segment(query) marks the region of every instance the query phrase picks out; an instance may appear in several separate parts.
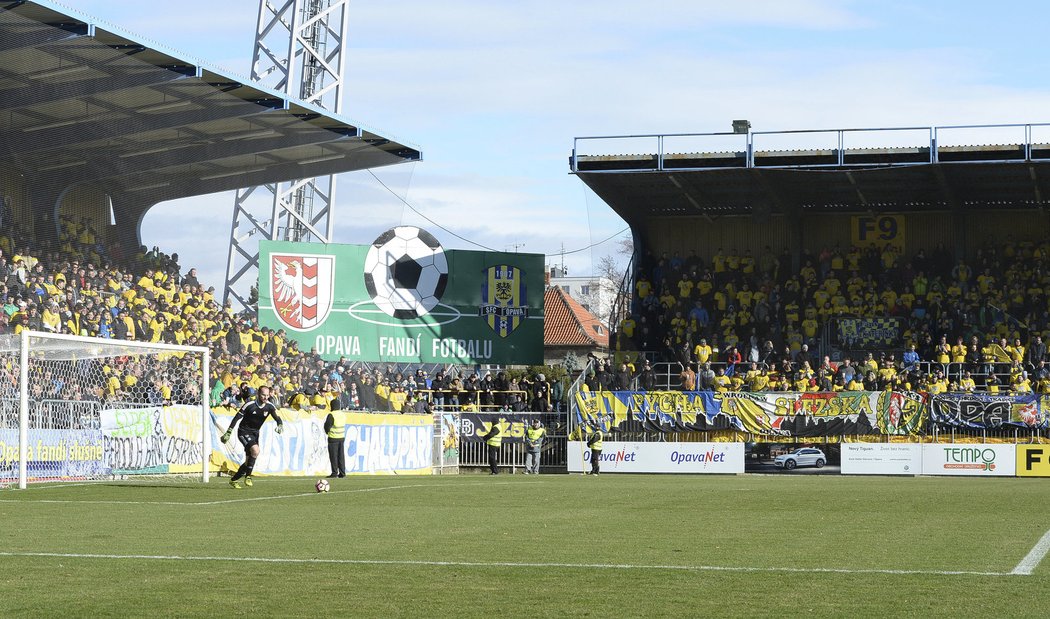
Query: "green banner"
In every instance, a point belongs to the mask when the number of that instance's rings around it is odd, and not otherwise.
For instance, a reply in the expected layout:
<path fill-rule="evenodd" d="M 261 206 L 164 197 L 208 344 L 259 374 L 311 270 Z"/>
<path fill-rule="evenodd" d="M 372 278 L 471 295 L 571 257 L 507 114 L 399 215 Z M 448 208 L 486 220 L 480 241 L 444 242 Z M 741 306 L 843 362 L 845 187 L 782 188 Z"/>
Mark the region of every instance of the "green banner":
<path fill-rule="evenodd" d="M 404 226 L 386 232 L 371 245 L 345 245 L 260 241 L 259 325 L 283 331 L 304 350 L 315 349 L 323 358 L 391 362 L 537 364 L 543 361 L 543 312 L 544 256 L 537 254 L 443 250 L 431 234 L 417 228 Z"/>

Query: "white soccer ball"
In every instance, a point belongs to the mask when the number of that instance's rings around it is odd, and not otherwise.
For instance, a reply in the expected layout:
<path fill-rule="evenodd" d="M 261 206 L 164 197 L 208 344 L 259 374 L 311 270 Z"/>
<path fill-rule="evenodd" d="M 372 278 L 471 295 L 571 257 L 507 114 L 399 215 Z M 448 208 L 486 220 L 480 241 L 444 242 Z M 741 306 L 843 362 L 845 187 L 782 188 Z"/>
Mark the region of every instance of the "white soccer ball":
<path fill-rule="evenodd" d="M 327 479 L 320 479 L 315 483 L 315 488 L 318 493 L 327 493 L 330 489 L 330 485 Z"/>
<path fill-rule="evenodd" d="M 367 291 L 378 308 L 391 317 L 403 320 L 413 319 L 426 315 L 437 306 L 445 290 L 448 277 L 448 263 L 443 249 L 435 237 L 428 232 L 412 226 L 400 226 L 385 232 L 377 238 L 367 252 L 364 265 L 364 280 Z"/>

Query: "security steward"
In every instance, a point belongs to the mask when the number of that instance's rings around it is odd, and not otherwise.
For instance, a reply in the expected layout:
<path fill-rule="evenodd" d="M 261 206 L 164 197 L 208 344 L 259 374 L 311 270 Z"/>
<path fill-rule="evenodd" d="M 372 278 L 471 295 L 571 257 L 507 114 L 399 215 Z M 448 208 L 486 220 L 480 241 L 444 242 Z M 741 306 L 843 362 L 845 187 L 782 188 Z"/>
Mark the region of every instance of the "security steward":
<path fill-rule="evenodd" d="M 502 432 L 501 425 L 505 419 L 500 418 L 492 424 L 489 430 L 483 437 L 487 445 L 490 470 L 490 475 L 498 475 L 498 463 L 502 445 Z"/>
<path fill-rule="evenodd" d="M 596 422 L 591 425 L 591 432 L 587 439 L 587 444 L 591 451 L 591 469 L 590 474 L 595 475 L 600 475 L 600 470 L 599 465 L 603 447 L 603 433 L 600 425 Z"/>
<path fill-rule="evenodd" d="M 525 432 L 526 451 L 525 468 L 525 474 L 539 474 L 540 455 L 546 434 L 546 430 L 541 424 L 540 419 L 534 419 Z"/>
<path fill-rule="evenodd" d="M 330 401 L 330 411 L 325 420 L 323 427 L 328 438 L 327 443 L 331 469 L 332 473 L 327 477 L 332 478 L 344 478 L 346 473 L 345 456 L 345 442 L 347 417 L 341 409 L 340 401 L 336 398 Z"/>

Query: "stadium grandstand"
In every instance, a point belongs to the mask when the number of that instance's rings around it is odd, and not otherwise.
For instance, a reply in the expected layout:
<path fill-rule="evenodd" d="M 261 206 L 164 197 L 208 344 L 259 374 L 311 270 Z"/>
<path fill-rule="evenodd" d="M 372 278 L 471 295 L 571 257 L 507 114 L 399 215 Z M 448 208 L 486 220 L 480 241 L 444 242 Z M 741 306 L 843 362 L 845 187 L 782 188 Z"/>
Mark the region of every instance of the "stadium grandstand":
<path fill-rule="evenodd" d="M 359 127 L 349 120 L 121 31 L 79 16 L 52 2 L 0 2 L 0 225 L 0 334 L 18 334 L 24 329 L 62 334 L 210 347 L 214 361 L 210 378 L 212 405 L 231 405 L 244 400 L 260 385 L 272 383 L 282 403 L 305 409 L 326 408 L 330 400 L 341 397 L 345 408 L 400 410 L 417 390 L 458 402 L 459 380 L 472 392 L 472 378 L 449 376 L 448 385 L 413 368 L 326 361 L 289 340 L 283 331 L 261 328 L 251 313 L 238 313 L 174 253 L 144 247 L 138 232 L 148 210 L 173 199 L 421 160 L 420 150 Z M 144 388 L 160 404 L 194 400 L 188 367 L 172 361 L 170 367 L 145 369 L 133 363 L 106 368 L 109 378 L 104 388 L 94 393 L 73 392 L 77 384 L 57 385 L 53 398 L 86 398 L 109 404 L 142 400 Z M 483 408 L 516 400 L 516 393 L 485 396 L 483 386 L 463 399 Z M 15 375 L 8 371 L 3 387 L 5 398 L 17 393 Z M 518 391 L 518 383 L 500 375 L 503 391 Z"/>
<path fill-rule="evenodd" d="M 1046 343 L 1050 333 L 1050 220 L 1046 211 L 1050 177 L 1050 127 L 1038 124 L 819 131 L 752 132 L 747 121 L 737 121 L 733 133 L 577 138 L 570 161 L 570 170 L 631 225 L 635 250 L 632 266 L 621 293 L 630 297 L 627 311 L 614 319 L 616 362 L 646 358 L 654 363 L 657 389 L 812 392 L 906 390 L 932 393 L 983 392 L 1003 394 L 1050 393 Z M 603 385 L 616 383 L 616 366 L 596 366 L 591 382 Z M 640 364 L 630 368 L 637 381 Z"/>

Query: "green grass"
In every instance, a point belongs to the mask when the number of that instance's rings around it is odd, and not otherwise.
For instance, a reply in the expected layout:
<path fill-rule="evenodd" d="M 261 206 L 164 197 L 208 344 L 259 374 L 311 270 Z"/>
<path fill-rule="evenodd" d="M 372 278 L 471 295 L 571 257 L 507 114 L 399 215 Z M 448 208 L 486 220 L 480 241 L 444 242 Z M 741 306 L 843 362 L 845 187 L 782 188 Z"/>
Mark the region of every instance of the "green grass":
<path fill-rule="evenodd" d="M 234 492 L 221 479 L 206 485 L 85 485 L 0 492 L 0 521 L 4 527 L 0 555 L 0 617 L 197 616 L 380 616 L 451 617 L 474 616 L 895 616 L 1044 616 L 1050 604 L 1050 557 L 1029 576 L 949 575 L 937 571 L 1011 572 L 1050 526 L 1050 479 L 880 478 L 821 476 L 505 476 L 364 477 L 335 480 L 330 495 L 311 494 L 313 479 L 258 479 L 254 488 Z M 348 559 L 394 563 L 272 563 L 244 559 Z M 834 568 L 846 572 L 721 571 L 703 568 Z M 104 554 L 123 558 L 23 556 L 17 553 Z M 694 567 L 690 569 L 586 567 L 590 564 Z M 212 560 L 130 558 L 126 555 L 219 558 Z M 867 573 L 862 570 L 915 570 L 920 574 Z M 562 565 L 457 565 L 495 562 Z M 202 505 L 209 502 L 266 497 L 262 500 Z M 453 565 L 411 564 L 425 561 L 449 562 Z"/>

